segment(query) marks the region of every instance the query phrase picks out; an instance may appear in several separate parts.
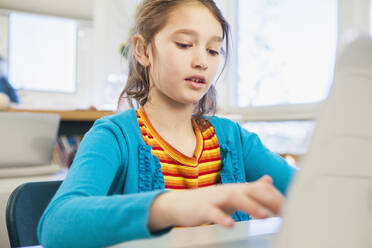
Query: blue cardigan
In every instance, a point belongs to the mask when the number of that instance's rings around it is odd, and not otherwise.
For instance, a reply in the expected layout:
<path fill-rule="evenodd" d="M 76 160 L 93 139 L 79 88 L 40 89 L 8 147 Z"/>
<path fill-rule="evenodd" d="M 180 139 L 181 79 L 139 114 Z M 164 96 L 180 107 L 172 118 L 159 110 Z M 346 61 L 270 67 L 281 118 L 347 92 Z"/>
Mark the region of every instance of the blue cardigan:
<path fill-rule="evenodd" d="M 41 244 L 46 247 L 101 247 L 135 239 L 149 238 L 159 234 L 151 234 L 147 227 L 149 208 L 155 197 L 164 192 L 164 180 L 158 158 L 151 154 L 151 146 L 145 145 L 140 132 L 135 111 L 131 109 L 111 116 L 99 119 L 85 136 L 81 143 L 72 165 L 66 178 L 42 216 L 38 228 L 38 237 Z M 254 181 L 267 174 L 273 178 L 274 184 L 282 193 L 286 191 L 294 170 L 279 156 L 271 152 L 263 146 L 256 134 L 247 131 L 238 124 L 227 119 L 212 117 L 209 121 L 214 127 L 220 147 L 222 163 L 221 180 L 222 184 Z M 233 217 L 236 221 L 249 220 L 249 216 L 241 212 L 236 212 Z"/>

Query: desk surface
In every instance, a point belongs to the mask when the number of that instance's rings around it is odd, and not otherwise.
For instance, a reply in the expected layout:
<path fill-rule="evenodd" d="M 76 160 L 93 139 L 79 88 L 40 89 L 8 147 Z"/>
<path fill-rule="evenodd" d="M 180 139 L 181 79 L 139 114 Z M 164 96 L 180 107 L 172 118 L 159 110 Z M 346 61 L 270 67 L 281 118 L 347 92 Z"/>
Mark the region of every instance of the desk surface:
<path fill-rule="evenodd" d="M 271 242 L 275 234 L 279 229 L 282 220 L 278 217 L 261 220 L 254 220 L 235 223 L 234 229 L 226 229 L 217 225 L 203 226 L 199 227 L 174 229 L 169 233 L 158 238 L 132 241 L 119 244 L 111 247 L 112 248 L 195 248 L 271 248 Z M 41 246 L 32 246 L 32 248 L 41 248 Z"/>
<path fill-rule="evenodd" d="M 143 248 L 148 247 L 155 248 L 159 247 L 166 248 L 225 248 L 243 248 L 241 247 L 267 248 L 271 248 L 271 241 L 274 235 L 279 229 L 282 220 L 278 217 L 261 220 L 254 220 L 242 222 L 236 222 L 233 229 L 227 229 L 217 225 L 203 226 L 199 227 L 174 229 L 169 233 L 158 238 L 144 240 L 140 240 L 122 243 L 111 247 L 113 248 Z"/>

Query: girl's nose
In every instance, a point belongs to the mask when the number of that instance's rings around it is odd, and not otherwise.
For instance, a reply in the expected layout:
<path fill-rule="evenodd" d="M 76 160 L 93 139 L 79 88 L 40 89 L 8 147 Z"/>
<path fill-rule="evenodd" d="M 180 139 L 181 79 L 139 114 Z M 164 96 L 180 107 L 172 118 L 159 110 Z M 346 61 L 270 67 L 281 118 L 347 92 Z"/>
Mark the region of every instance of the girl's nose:
<path fill-rule="evenodd" d="M 194 58 L 192 62 L 192 67 L 200 70 L 206 70 L 208 69 L 208 65 L 206 57 L 201 53 L 197 53 Z"/>

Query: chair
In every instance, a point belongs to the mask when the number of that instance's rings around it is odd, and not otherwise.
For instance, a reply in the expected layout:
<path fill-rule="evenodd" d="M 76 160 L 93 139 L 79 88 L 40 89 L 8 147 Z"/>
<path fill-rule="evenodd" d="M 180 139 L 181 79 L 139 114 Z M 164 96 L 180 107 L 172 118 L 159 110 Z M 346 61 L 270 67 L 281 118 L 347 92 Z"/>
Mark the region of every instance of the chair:
<path fill-rule="evenodd" d="M 6 210 L 6 224 L 7 226 L 9 239 L 11 247 L 19 247 L 39 245 L 39 242 L 37 238 L 37 229 L 38 223 L 44 211 L 61 184 L 63 181 L 50 181 L 46 182 L 33 182 L 25 183 L 17 187 L 11 194 L 8 200 Z"/>

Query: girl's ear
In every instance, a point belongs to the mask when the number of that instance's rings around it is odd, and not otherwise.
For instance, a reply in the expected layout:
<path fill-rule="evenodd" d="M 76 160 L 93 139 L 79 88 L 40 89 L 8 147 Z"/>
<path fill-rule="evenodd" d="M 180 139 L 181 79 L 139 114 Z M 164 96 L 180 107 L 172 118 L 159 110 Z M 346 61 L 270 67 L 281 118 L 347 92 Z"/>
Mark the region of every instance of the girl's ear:
<path fill-rule="evenodd" d="M 146 67 L 150 65 L 150 61 L 149 56 L 147 52 L 147 46 L 145 40 L 142 35 L 138 34 L 137 34 L 133 37 L 132 42 L 132 44 L 134 55 L 136 59 L 142 66 Z"/>

